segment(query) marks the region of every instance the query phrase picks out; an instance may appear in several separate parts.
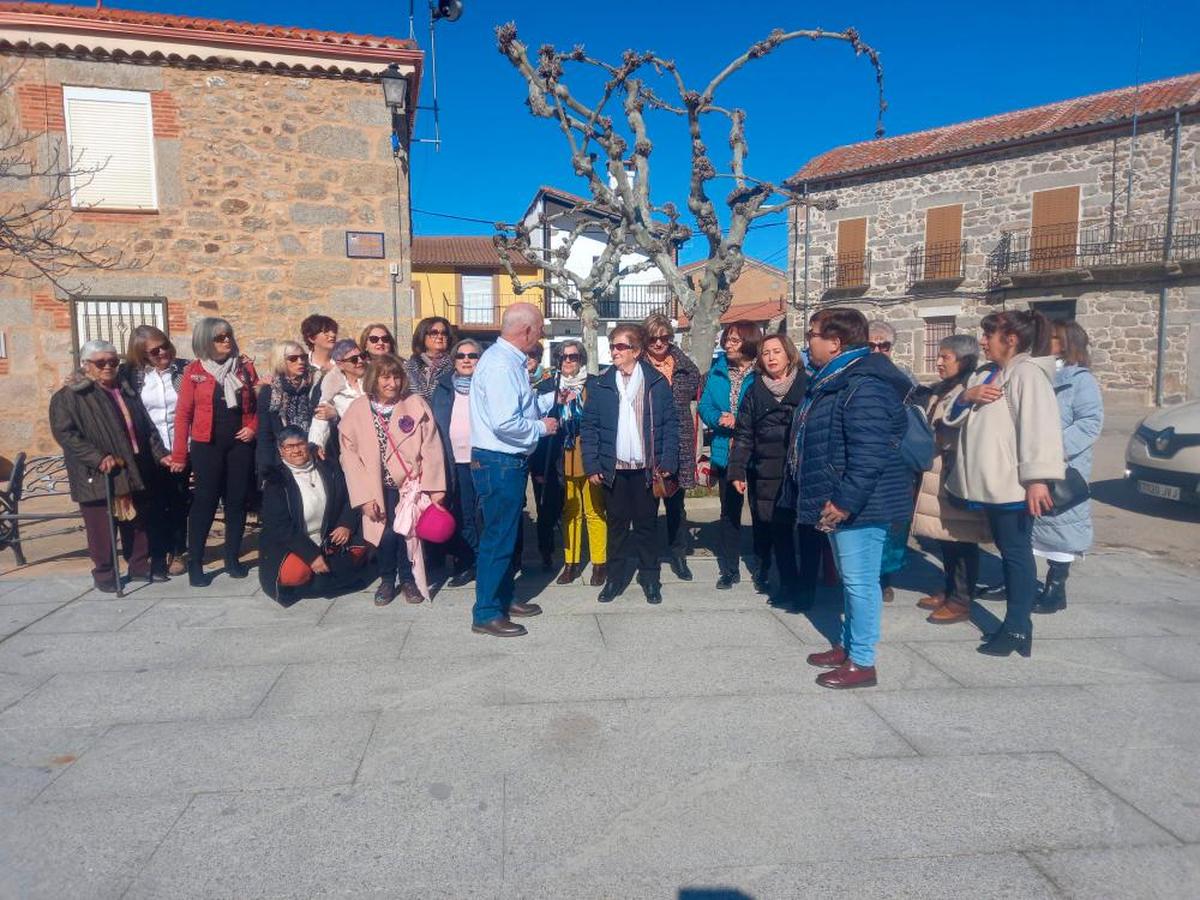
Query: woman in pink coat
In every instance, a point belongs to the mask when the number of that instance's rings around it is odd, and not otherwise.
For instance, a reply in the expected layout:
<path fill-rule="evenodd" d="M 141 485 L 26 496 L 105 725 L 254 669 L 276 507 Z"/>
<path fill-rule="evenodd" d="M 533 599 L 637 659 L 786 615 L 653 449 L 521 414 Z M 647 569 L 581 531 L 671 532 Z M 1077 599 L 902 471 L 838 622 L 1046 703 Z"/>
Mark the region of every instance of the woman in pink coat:
<path fill-rule="evenodd" d="M 390 354 L 374 357 L 363 379 L 364 395 L 352 401 L 340 423 L 341 464 L 345 473 L 351 505 L 362 510 L 362 533 L 365 540 L 377 547 L 381 580 L 375 595 L 375 605 L 382 606 L 392 602 L 398 589 L 408 603 L 419 603 L 428 595 L 420 542 L 414 527 L 422 509 L 443 499 L 447 485 L 443 449 L 431 409 L 423 398 L 410 392 L 402 360 Z"/>

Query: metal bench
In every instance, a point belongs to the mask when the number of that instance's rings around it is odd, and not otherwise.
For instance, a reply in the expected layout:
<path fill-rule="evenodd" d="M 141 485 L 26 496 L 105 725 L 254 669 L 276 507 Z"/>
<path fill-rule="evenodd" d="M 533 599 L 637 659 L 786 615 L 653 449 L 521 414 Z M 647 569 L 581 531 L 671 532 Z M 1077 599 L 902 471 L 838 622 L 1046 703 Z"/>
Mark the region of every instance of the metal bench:
<path fill-rule="evenodd" d="M 0 490 L 0 550 L 11 548 L 19 566 L 27 565 L 23 551 L 21 523 L 72 519 L 80 521 L 81 515 L 77 509 L 48 513 L 29 512 L 22 509 L 22 504 L 42 498 L 65 497 L 70 494 L 65 463 L 62 456 L 39 456 L 28 457 L 23 451 L 16 456 L 6 488 Z M 29 540 L 74 533 L 83 530 L 83 524 L 24 537 Z"/>

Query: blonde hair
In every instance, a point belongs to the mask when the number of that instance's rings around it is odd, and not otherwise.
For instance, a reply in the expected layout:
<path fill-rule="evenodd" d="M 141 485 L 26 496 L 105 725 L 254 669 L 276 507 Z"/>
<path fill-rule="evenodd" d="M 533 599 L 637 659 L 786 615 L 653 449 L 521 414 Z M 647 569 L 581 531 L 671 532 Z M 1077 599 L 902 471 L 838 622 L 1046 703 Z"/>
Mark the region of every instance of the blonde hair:
<path fill-rule="evenodd" d="M 285 376 L 288 363 L 287 356 L 302 354 L 308 356 L 308 350 L 296 341 L 292 340 L 286 340 L 275 343 L 272 347 L 269 359 L 271 371 L 278 376 Z"/>

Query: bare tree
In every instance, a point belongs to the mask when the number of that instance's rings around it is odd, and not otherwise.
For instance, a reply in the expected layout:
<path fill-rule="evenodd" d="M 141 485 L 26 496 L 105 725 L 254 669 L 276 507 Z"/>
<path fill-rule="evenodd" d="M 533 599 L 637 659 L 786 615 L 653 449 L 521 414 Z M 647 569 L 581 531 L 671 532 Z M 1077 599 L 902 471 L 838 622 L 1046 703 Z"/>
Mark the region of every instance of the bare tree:
<path fill-rule="evenodd" d="M 534 116 L 556 121 L 568 147 L 574 172 L 587 181 L 592 198 L 589 208 L 610 234 L 617 259 L 632 246 L 659 270 L 691 322 L 697 364 L 706 371 L 719 320 L 731 302 L 731 287 L 741 273 L 745 233 L 754 221 L 808 201 L 789 188 L 748 176 L 745 165 L 749 150 L 745 132 L 746 110 L 721 106 L 714 101 L 719 88 L 748 62 L 762 58 L 786 42 L 800 39 L 841 41 L 872 64 L 878 87 L 876 137 L 883 135 L 883 69 L 877 52 L 862 41 L 854 28 L 835 33 L 818 29 L 787 31 L 777 29 L 728 63 L 700 91 L 687 87 L 675 63 L 652 52 L 625 51 L 619 66 L 588 56 L 581 44 L 564 53 L 547 44 L 539 47 L 535 65 L 513 22 L 496 28 L 498 49 L 522 76 L 527 86 L 527 105 Z M 686 277 L 675 262 L 676 248 L 694 234 L 691 227 L 681 222 L 681 211 L 673 201 L 655 205 L 651 199 L 650 157 L 654 148 L 645 117 L 649 109 L 683 119 L 690 141 L 690 180 L 686 209 L 707 246 L 707 260 L 697 276 Z M 622 273 L 611 265 L 598 265 L 581 281 L 555 268 L 556 261 L 547 267 L 560 284 L 564 278 L 581 290 L 579 308 L 587 334 L 589 308 L 582 298 L 585 282 L 592 298 L 613 290 Z M 704 138 L 703 124 L 714 115 L 728 122 L 729 172 L 718 172 Z M 599 97 L 590 105 L 580 100 L 565 82 L 569 62 L 600 73 L 604 80 Z M 716 179 L 730 179 L 734 185 L 724 199 L 727 221 L 723 223 L 708 189 Z M 497 248 L 524 249 L 530 237 L 518 227 L 514 238 L 502 233 L 497 238 Z M 648 77 L 665 80 L 674 96 L 670 101 L 647 82 Z M 618 126 L 607 109 L 619 102 L 623 125 Z"/>
<path fill-rule="evenodd" d="M 82 271 L 125 267 L 122 253 L 103 242 L 86 241 L 72 224 L 72 185 L 83 187 L 104 167 L 82 165 L 78 156 L 72 157 L 62 139 L 52 138 L 42 132 L 27 132 L 7 117 L 12 108 L 11 93 L 17 74 L 16 70 L 0 76 L 0 110 L 4 110 L 4 120 L 0 122 L 0 277 L 34 280 L 45 279 L 65 294 L 78 294 L 84 289 L 73 276 Z"/>

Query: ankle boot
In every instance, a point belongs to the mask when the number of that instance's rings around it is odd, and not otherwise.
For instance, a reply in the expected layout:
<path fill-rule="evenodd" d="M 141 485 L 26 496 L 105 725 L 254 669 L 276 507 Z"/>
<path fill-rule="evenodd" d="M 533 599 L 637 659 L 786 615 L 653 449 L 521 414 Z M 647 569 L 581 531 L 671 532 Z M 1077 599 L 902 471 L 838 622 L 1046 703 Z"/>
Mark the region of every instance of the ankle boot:
<path fill-rule="evenodd" d="M 189 586 L 202 588 L 210 585 L 212 577 L 205 573 L 201 564 L 194 562 L 189 562 L 188 567 Z"/>
<path fill-rule="evenodd" d="M 601 586 L 605 584 L 607 579 L 606 571 L 608 566 L 604 563 L 593 563 L 590 584 L 592 586 Z"/>
<path fill-rule="evenodd" d="M 1032 612 L 1040 614 L 1051 614 L 1065 609 L 1067 604 L 1065 589 L 1065 584 L 1069 574 L 1069 563 L 1055 562 L 1051 561 L 1049 565 L 1045 583 L 1033 607 Z"/>
<path fill-rule="evenodd" d="M 671 571 L 682 581 L 692 581 L 694 576 L 689 567 L 685 555 L 676 553 L 671 555 L 670 564 Z"/>
<path fill-rule="evenodd" d="M 661 603 L 662 599 L 660 577 L 656 574 L 644 575 L 638 575 L 638 582 L 642 586 L 645 598 L 649 604 L 656 605 Z"/>
<path fill-rule="evenodd" d="M 1014 632 L 1002 627 L 998 632 L 977 648 L 978 652 L 985 655 L 1004 657 L 1011 655 L 1014 651 L 1024 658 L 1030 658 L 1032 635 L 1031 630 L 1025 633 Z"/>
<path fill-rule="evenodd" d="M 555 582 L 560 585 L 566 585 L 571 583 L 578 578 L 580 566 L 577 564 L 566 563 Z"/>

